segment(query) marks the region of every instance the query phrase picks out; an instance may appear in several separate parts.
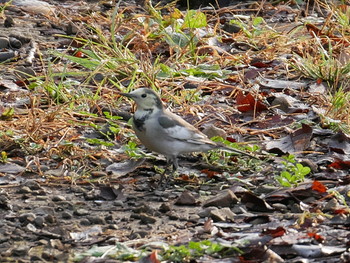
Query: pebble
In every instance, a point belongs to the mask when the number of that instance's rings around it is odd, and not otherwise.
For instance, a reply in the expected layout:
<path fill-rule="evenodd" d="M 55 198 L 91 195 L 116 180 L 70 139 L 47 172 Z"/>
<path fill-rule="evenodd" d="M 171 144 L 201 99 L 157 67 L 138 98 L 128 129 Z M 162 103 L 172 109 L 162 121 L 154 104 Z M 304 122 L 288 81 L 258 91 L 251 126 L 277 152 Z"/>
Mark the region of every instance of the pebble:
<path fill-rule="evenodd" d="M 7 16 L 4 22 L 4 25 L 7 29 L 9 27 L 13 27 L 15 24 L 14 19 L 11 17 Z"/>
<path fill-rule="evenodd" d="M 24 185 L 28 187 L 32 190 L 35 191 L 33 190 L 38 190 L 42 189 L 39 183 L 35 181 L 31 180 L 32 181 L 27 181 Z"/>
<path fill-rule="evenodd" d="M 9 38 L 9 43 L 11 48 L 15 48 L 18 49 L 22 47 L 22 43 L 16 38 L 12 37 Z"/>
<path fill-rule="evenodd" d="M 20 215 L 19 218 L 18 218 L 21 223 L 32 223 L 35 219 L 36 217 L 34 213 L 24 213 Z"/>
<path fill-rule="evenodd" d="M 73 216 L 70 212 L 64 211 L 65 212 L 62 212 L 61 216 L 63 217 L 61 218 L 68 220 L 73 218 Z"/>
<path fill-rule="evenodd" d="M 121 207 L 124 205 L 124 202 L 120 200 L 115 200 L 113 203 L 114 206 Z"/>
<path fill-rule="evenodd" d="M 162 213 L 166 213 L 170 211 L 171 211 L 171 206 L 170 208 L 169 204 L 164 203 L 159 207 L 159 211 Z"/>
<path fill-rule="evenodd" d="M 148 215 L 144 213 L 141 213 L 140 215 L 140 219 L 141 223 L 146 224 L 154 224 L 157 220 L 156 218 Z"/>
<path fill-rule="evenodd" d="M 89 215 L 90 213 L 91 212 L 85 209 L 81 208 L 79 210 L 78 208 L 75 212 L 74 210 L 74 215 L 81 216 Z"/>
<path fill-rule="evenodd" d="M 7 37 L 1 36 L 0 39 L 0 49 L 4 49 L 8 47 L 9 45 L 9 39 Z"/>
<path fill-rule="evenodd" d="M 13 248 L 12 252 L 12 256 L 21 257 L 26 256 L 29 250 L 29 246 L 24 245 L 20 245 L 18 246 L 14 248 Z"/>
<path fill-rule="evenodd" d="M 146 231 L 136 231 L 138 232 L 134 232 L 128 237 L 131 239 L 137 239 L 144 238 L 150 233 Z"/>
<path fill-rule="evenodd" d="M 87 219 L 85 218 L 80 221 L 80 225 L 85 226 L 91 225 L 90 221 Z"/>
<path fill-rule="evenodd" d="M 46 215 L 45 218 L 45 222 L 52 224 L 56 223 L 56 221 L 57 221 L 55 216 L 51 215 Z"/>
<path fill-rule="evenodd" d="M 13 37 L 19 40 L 19 42 L 20 40 L 22 44 L 25 44 L 31 42 L 32 39 L 29 37 L 23 35 L 15 34 L 10 34 L 9 37 Z"/>
<path fill-rule="evenodd" d="M 56 195 L 52 197 L 52 200 L 53 202 L 66 201 L 66 198 L 64 196 L 60 195 Z"/>
<path fill-rule="evenodd" d="M 234 220 L 234 218 L 235 214 L 227 207 L 225 207 L 220 209 L 214 210 L 213 210 L 209 213 L 211 214 L 210 216 L 213 220 L 215 222 L 224 222 L 228 221 L 233 222 Z"/>
<path fill-rule="evenodd" d="M 37 216 L 34 220 L 35 227 L 36 226 L 40 228 L 42 228 L 44 225 L 45 221 L 44 217 L 40 216 Z"/>
<path fill-rule="evenodd" d="M 197 202 L 194 196 L 188 191 L 184 191 L 180 196 L 175 202 L 176 205 L 196 205 L 197 203 Z"/>
<path fill-rule="evenodd" d="M 210 212 L 213 210 L 218 210 L 218 208 L 214 206 L 210 206 L 203 209 L 204 210 L 199 211 L 198 215 L 202 218 L 208 217 L 210 216 Z"/>
<path fill-rule="evenodd" d="M 0 52 L 0 62 L 2 62 L 10 59 L 15 57 L 16 56 L 16 52 L 12 51 L 7 51 L 5 52 Z"/>
<path fill-rule="evenodd" d="M 53 207 L 49 206 L 40 206 L 42 207 L 38 207 L 33 210 L 33 212 L 37 215 L 55 215 L 55 212 Z"/>
<path fill-rule="evenodd" d="M 102 218 L 98 216 L 88 216 L 87 218 L 90 222 L 92 224 L 102 224 L 102 225 L 106 224 L 105 220 Z"/>
<path fill-rule="evenodd" d="M 211 206 L 220 207 L 231 207 L 238 202 L 238 199 L 234 193 L 230 190 L 224 190 L 217 195 L 213 197 L 206 200 L 203 205 L 205 207 Z"/>
<path fill-rule="evenodd" d="M 32 190 L 27 186 L 22 186 L 17 192 L 17 193 L 22 194 L 27 194 L 32 192 Z"/>

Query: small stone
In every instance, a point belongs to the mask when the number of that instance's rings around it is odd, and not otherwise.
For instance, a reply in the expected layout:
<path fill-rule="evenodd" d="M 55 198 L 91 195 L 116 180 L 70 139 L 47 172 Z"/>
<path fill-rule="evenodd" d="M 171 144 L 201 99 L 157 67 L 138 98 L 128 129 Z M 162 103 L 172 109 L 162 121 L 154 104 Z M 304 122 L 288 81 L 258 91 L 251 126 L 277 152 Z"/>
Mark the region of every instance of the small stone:
<path fill-rule="evenodd" d="M 44 225 L 45 221 L 44 217 L 40 216 L 37 216 L 34 220 L 35 227 L 36 226 L 40 228 L 42 228 Z"/>
<path fill-rule="evenodd" d="M 50 242 L 50 247 L 60 250 L 63 250 L 64 248 L 63 244 L 62 243 L 59 239 L 51 239 Z"/>
<path fill-rule="evenodd" d="M 0 62 L 10 59 L 15 57 L 18 53 L 13 51 L 8 51 L 6 52 L 0 52 Z"/>
<path fill-rule="evenodd" d="M 189 222 L 198 223 L 199 219 L 200 221 L 200 216 L 198 215 L 190 215 L 188 218 L 188 220 Z"/>
<path fill-rule="evenodd" d="M 220 207 L 231 207 L 238 202 L 238 199 L 234 193 L 230 190 L 226 190 L 211 198 L 205 201 L 203 205 L 205 207 L 211 206 Z"/>
<path fill-rule="evenodd" d="M 56 195 L 52 197 L 52 200 L 53 202 L 66 201 L 66 198 L 64 196 L 58 195 Z"/>
<path fill-rule="evenodd" d="M 38 244 L 39 245 L 47 246 L 48 244 L 48 240 L 44 239 L 40 239 L 38 242 L 37 240 Z"/>
<path fill-rule="evenodd" d="M 288 210 L 286 205 L 279 203 L 274 203 L 276 204 L 272 204 L 272 207 L 277 210 L 283 212 L 287 211 Z"/>
<path fill-rule="evenodd" d="M 84 209 L 76 209 L 78 210 L 74 211 L 74 215 L 81 216 L 85 216 L 90 214 L 90 212 L 88 210 Z"/>
<path fill-rule="evenodd" d="M 124 204 L 124 202 L 120 200 L 115 200 L 113 203 L 114 206 L 122 207 Z"/>
<path fill-rule="evenodd" d="M 292 213 L 301 213 L 303 212 L 302 209 L 301 209 L 299 204 L 295 203 L 292 205 L 291 204 L 290 211 Z"/>
<path fill-rule="evenodd" d="M 41 188 L 40 184 L 38 182 L 31 180 L 32 181 L 27 181 L 24 185 L 28 187 L 32 190 L 34 191 L 35 190 L 40 190 Z"/>
<path fill-rule="evenodd" d="M 155 209 L 154 209 L 150 206 L 148 204 L 142 203 L 141 205 L 133 209 L 133 212 L 136 213 L 145 213 L 150 215 L 154 215 L 155 213 Z"/>
<path fill-rule="evenodd" d="M 194 196 L 188 191 L 184 191 L 180 196 L 175 202 L 176 205 L 196 205 L 197 202 Z"/>
<path fill-rule="evenodd" d="M 29 250 L 29 247 L 24 245 L 20 245 L 16 247 L 12 250 L 12 256 L 21 257 L 22 257 L 26 256 Z"/>
<path fill-rule="evenodd" d="M 19 216 L 19 221 L 22 223 L 30 223 L 34 222 L 34 221 L 36 217 L 34 213 L 24 213 Z"/>
<path fill-rule="evenodd" d="M 153 224 L 157 221 L 155 217 L 150 216 L 144 213 L 141 213 L 140 216 L 141 223 L 146 224 Z"/>
<path fill-rule="evenodd" d="M 14 19 L 12 17 L 8 16 L 7 16 L 4 22 L 4 26 L 7 28 L 9 27 L 13 27 L 15 24 Z"/>
<path fill-rule="evenodd" d="M 56 223 L 56 217 L 52 215 L 46 215 L 45 217 L 45 221 L 50 224 Z"/>
<path fill-rule="evenodd" d="M 136 231 L 138 232 L 134 232 L 128 237 L 133 240 L 136 239 L 145 238 L 149 233 L 146 231 Z"/>
<path fill-rule="evenodd" d="M 106 173 L 102 171 L 92 171 L 91 174 L 92 177 L 103 177 L 108 176 L 107 173 Z"/>
<path fill-rule="evenodd" d="M 12 37 L 16 38 L 21 41 L 22 44 L 24 44 L 28 43 L 32 41 L 32 38 L 22 35 L 16 34 L 10 34 L 9 37 Z"/>
<path fill-rule="evenodd" d="M 119 229 L 118 225 L 114 224 L 110 224 L 109 226 L 108 224 L 108 229 L 117 230 Z"/>
<path fill-rule="evenodd" d="M 9 45 L 9 39 L 7 37 L 1 36 L 0 39 L 0 49 L 4 49 L 8 47 Z"/>
<path fill-rule="evenodd" d="M 106 224 L 106 223 L 104 219 L 98 216 L 88 216 L 87 218 L 90 222 L 92 224 L 99 224 L 103 225 Z"/>
<path fill-rule="evenodd" d="M 10 46 L 11 48 L 15 48 L 18 49 L 22 47 L 22 43 L 16 38 L 11 37 L 9 38 Z"/>
<path fill-rule="evenodd" d="M 169 204 L 163 203 L 162 204 L 159 208 L 159 211 L 162 213 L 166 213 L 170 211 L 171 211 L 171 206 L 170 208 Z"/>
<path fill-rule="evenodd" d="M 235 214 L 227 207 L 225 207 L 220 209 L 214 210 L 211 211 L 211 218 L 212 218 L 214 222 L 224 222 L 228 221 L 233 222 Z"/>
<path fill-rule="evenodd" d="M 198 214 L 201 218 L 205 218 L 210 216 L 211 215 L 211 211 L 214 210 L 218 210 L 218 208 L 216 207 L 207 207 L 202 210 L 198 212 Z"/>
<path fill-rule="evenodd" d="M 179 220 L 180 219 L 180 215 L 178 213 L 172 212 L 174 213 L 169 213 L 168 216 L 169 219 L 172 220 Z"/>
<path fill-rule="evenodd" d="M 80 221 L 80 225 L 85 226 L 91 225 L 90 221 L 87 219 L 85 218 Z"/>
<path fill-rule="evenodd" d="M 61 215 L 63 219 L 64 219 L 68 220 L 73 218 L 73 215 L 70 213 L 66 211 L 62 212 L 62 215 Z"/>
<path fill-rule="evenodd" d="M 237 33 L 241 31 L 243 29 L 239 26 L 234 24 L 226 23 L 225 23 L 223 27 L 223 30 L 227 32 L 232 34 L 233 33 Z"/>
<path fill-rule="evenodd" d="M 33 211 L 36 215 L 40 215 L 44 216 L 49 215 L 55 215 L 55 212 L 53 207 L 49 206 L 40 206 L 42 207 L 38 207 L 33 210 Z"/>
<path fill-rule="evenodd" d="M 323 209 L 324 213 L 325 212 L 333 211 L 337 209 L 339 205 L 336 199 L 334 198 L 333 198 L 329 200 L 325 205 Z"/>
<path fill-rule="evenodd" d="M 17 192 L 17 193 L 22 194 L 27 194 L 32 192 L 32 190 L 27 186 L 22 186 Z"/>

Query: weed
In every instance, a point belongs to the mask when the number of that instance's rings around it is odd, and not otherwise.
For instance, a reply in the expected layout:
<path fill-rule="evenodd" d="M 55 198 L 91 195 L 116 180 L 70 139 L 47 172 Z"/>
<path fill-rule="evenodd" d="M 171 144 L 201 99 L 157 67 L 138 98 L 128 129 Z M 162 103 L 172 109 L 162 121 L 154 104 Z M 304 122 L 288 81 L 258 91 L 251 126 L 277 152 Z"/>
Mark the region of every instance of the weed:
<path fill-rule="evenodd" d="M 350 110 L 350 91 L 345 91 L 343 87 L 340 87 L 335 93 L 330 95 L 330 105 L 323 119 L 323 123 L 324 123 L 331 128 L 337 131 L 341 130 L 345 132 L 350 132 L 350 118 L 349 114 Z"/>
<path fill-rule="evenodd" d="M 12 1 L 13 0 L 9 0 L 11 1 L 5 2 L 5 3 L 0 5 L 0 17 L 4 18 L 5 17 L 4 13 L 7 7 L 11 5 Z"/>
<path fill-rule="evenodd" d="M 163 252 L 161 256 L 163 260 L 167 260 L 167 262 L 191 262 L 196 259 L 204 255 L 220 258 L 230 255 L 232 256 L 241 253 L 239 249 L 235 247 L 227 247 L 220 244 L 207 240 L 197 242 L 191 241 L 186 245 L 175 246 L 171 246 Z"/>
<path fill-rule="evenodd" d="M 219 150 L 214 151 L 210 151 L 207 161 L 212 164 L 221 166 L 227 169 L 232 168 L 232 158 L 238 155 L 233 151 L 231 152 L 227 150 Z M 211 138 L 214 141 L 227 146 L 233 149 L 236 149 L 244 151 L 247 150 L 259 151 L 260 148 L 256 145 L 243 147 L 238 145 L 237 143 L 233 143 L 218 136 Z M 250 158 L 248 161 L 244 159 L 238 159 L 234 158 L 235 162 L 234 169 L 236 169 L 239 167 L 240 170 L 249 167 L 250 171 L 254 166 L 254 169 L 260 169 L 260 161 Z"/>
<path fill-rule="evenodd" d="M 6 152 L 4 151 L 2 151 L 1 154 L 0 159 L 0 163 L 7 163 L 8 161 L 8 157 Z"/>
<path fill-rule="evenodd" d="M 311 172 L 311 169 L 308 167 L 296 162 L 295 157 L 295 156 L 290 154 L 290 155 L 282 157 L 285 161 L 281 162 L 284 167 L 284 169 L 280 174 L 280 175 L 276 177 L 277 180 L 281 186 L 288 187 L 296 186 L 300 183 L 304 181 L 305 176 Z"/>

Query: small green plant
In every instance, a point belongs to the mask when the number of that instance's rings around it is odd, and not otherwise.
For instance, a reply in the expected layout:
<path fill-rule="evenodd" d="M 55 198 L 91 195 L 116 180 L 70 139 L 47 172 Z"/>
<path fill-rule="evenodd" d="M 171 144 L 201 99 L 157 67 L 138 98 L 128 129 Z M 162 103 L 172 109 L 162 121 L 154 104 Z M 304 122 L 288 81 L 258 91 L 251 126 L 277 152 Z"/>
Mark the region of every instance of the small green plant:
<path fill-rule="evenodd" d="M 237 165 L 232 166 L 232 158 L 238 154 L 233 151 L 231 152 L 227 150 L 217 151 L 210 151 L 210 154 L 208 155 L 207 162 L 211 164 L 218 165 L 232 170 L 231 168 L 237 169 Z M 260 149 L 257 145 L 244 147 L 240 146 L 236 143 L 231 142 L 219 136 L 214 136 L 211 140 L 237 150 L 245 151 L 246 150 L 252 152 L 258 151 Z M 244 167 L 249 167 L 249 169 L 259 169 L 260 165 L 258 165 L 260 161 L 251 158 L 247 161 L 246 159 L 235 158 L 235 163 L 239 163 L 240 170 Z"/>
<path fill-rule="evenodd" d="M 7 2 L 4 2 L 6 3 L 0 5 L 0 17 L 3 18 L 5 17 L 4 13 L 6 8 L 12 4 L 12 0 L 11 0 Z"/>
<path fill-rule="evenodd" d="M 0 159 L 0 163 L 7 163 L 8 161 L 8 157 L 6 152 L 4 151 L 2 151 L 1 154 Z"/>
<path fill-rule="evenodd" d="M 0 114 L 0 120 L 7 120 L 12 119 L 12 118 L 14 114 L 14 108 L 5 108 Z"/>
<path fill-rule="evenodd" d="M 129 157 L 134 158 L 143 158 L 144 156 L 144 155 L 138 146 L 138 145 L 135 141 L 131 140 L 129 140 L 128 143 L 123 146 L 124 151 Z"/>
<path fill-rule="evenodd" d="M 281 162 L 284 167 L 284 170 L 276 178 L 280 185 L 286 187 L 290 187 L 295 186 L 304 181 L 305 176 L 311 172 L 311 169 L 308 167 L 296 162 L 295 157 L 295 156 L 290 154 L 290 155 L 282 157 L 285 161 Z"/>
<path fill-rule="evenodd" d="M 238 19 L 234 19 L 230 21 L 230 24 L 234 24 L 240 27 L 243 32 L 248 38 L 252 39 L 257 36 L 261 34 L 263 31 L 264 30 L 262 26 L 266 24 L 266 23 L 262 17 L 254 17 L 250 26 L 245 22 L 244 22 Z"/>
<path fill-rule="evenodd" d="M 167 262 L 191 262 L 195 259 L 205 255 L 214 257 L 218 258 L 222 258 L 238 254 L 242 252 L 236 247 L 227 247 L 220 244 L 207 240 L 197 242 L 191 241 L 186 245 L 176 246 L 171 246 L 163 252 L 162 257 L 163 260 L 167 260 Z"/>
<path fill-rule="evenodd" d="M 316 37 L 316 45 L 318 54 L 317 56 L 308 54 L 303 57 L 296 55 L 296 59 L 290 65 L 297 70 L 306 77 L 311 78 L 316 80 L 320 79 L 326 82 L 330 88 L 330 92 L 333 94 L 340 88 L 338 87 L 345 86 L 348 81 L 350 74 L 350 63 L 346 62 L 340 62 L 335 48 L 332 46 L 332 42 L 328 40 L 328 49 L 326 50 L 319 39 Z"/>

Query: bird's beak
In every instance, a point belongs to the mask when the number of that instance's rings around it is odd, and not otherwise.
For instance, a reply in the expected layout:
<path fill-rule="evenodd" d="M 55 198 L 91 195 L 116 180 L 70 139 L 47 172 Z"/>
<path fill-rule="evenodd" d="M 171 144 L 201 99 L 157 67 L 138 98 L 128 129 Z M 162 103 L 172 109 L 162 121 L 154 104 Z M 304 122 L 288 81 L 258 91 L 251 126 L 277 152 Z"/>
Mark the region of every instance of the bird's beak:
<path fill-rule="evenodd" d="M 123 93 L 119 92 L 118 94 L 122 96 L 124 96 L 129 98 L 133 98 L 136 97 L 132 94 L 128 93 Z"/>

